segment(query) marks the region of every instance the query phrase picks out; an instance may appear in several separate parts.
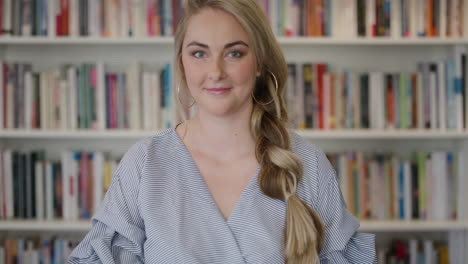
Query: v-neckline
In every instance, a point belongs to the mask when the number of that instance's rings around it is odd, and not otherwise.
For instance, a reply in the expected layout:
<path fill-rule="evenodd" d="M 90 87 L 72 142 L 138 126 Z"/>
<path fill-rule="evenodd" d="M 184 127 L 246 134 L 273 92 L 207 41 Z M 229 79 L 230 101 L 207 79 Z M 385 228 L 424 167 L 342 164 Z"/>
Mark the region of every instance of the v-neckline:
<path fill-rule="evenodd" d="M 178 142 L 182 149 L 184 154 L 190 162 L 190 165 L 197 175 L 194 179 L 202 189 L 202 192 L 197 194 L 206 201 L 210 203 L 214 208 L 219 217 L 227 223 L 227 224 L 231 222 L 234 217 L 235 212 L 238 210 L 244 197 L 250 193 L 253 189 L 257 186 L 254 184 L 257 180 L 260 169 L 260 166 L 257 167 L 253 174 L 250 178 L 248 183 L 241 192 L 239 197 L 227 218 L 225 218 L 221 210 L 208 187 L 208 185 L 203 177 L 199 168 L 192 155 L 185 144 L 182 139 L 177 132 L 176 129 L 180 124 L 180 123 L 173 127 L 172 129 Z"/>

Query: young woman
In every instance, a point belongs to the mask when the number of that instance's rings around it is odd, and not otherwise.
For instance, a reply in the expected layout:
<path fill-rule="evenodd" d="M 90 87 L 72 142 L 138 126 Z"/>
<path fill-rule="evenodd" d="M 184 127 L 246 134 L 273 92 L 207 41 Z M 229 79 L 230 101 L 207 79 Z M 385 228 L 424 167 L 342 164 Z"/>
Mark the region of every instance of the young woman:
<path fill-rule="evenodd" d="M 281 50 L 262 11 L 254 0 L 191 0 L 186 2 L 184 18 L 180 21 L 175 38 L 175 75 L 178 95 L 183 107 L 190 107 L 196 104 L 197 110 L 193 118 L 135 144 L 126 154 L 119 165 L 107 194 L 93 218 L 93 228 L 71 255 L 68 263 L 294 263 L 376 263 L 374 236 L 355 232 L 360 224 L 348 211 L 338 186 L 334 171 L 324 154 L 313 145 L 287 129 L 287 115 L 283 95 L 287 74 L 287 66 Z"/>

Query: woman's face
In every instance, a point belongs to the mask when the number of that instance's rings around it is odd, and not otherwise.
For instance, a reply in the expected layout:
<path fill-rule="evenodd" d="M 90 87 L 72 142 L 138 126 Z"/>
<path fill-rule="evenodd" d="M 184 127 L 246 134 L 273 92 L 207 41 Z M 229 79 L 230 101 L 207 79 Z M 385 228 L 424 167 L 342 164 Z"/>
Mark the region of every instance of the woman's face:
<path fill-rule="evenodd" d="M 254 86 L 256 78 L 259 74 L 256 68 L 256 58 L 247 34 L 237 20 L 231 15 L 223 11 L 207 9 L 195 15 L 190 19 L 182 47 L 182 60 L 188 87 L 197 104 L 199 111 L 203 111 L 213 115 L 226 116 L 242 111 L 251 106 L 251 92 Z"/>

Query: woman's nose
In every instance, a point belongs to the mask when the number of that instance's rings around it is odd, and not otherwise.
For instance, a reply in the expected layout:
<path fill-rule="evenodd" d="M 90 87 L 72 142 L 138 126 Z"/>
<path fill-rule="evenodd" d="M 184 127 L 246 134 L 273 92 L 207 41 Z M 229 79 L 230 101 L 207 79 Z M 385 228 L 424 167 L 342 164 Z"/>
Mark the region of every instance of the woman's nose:
<path fill-rule="evenodd" d="M 223 68 L 222 61 L 219 59 L 214 59 L 211 63 L 208 75 L 208 79 L 213 81 L 217 81 L 223 78 L 224 74 L 224 70 Z"/>

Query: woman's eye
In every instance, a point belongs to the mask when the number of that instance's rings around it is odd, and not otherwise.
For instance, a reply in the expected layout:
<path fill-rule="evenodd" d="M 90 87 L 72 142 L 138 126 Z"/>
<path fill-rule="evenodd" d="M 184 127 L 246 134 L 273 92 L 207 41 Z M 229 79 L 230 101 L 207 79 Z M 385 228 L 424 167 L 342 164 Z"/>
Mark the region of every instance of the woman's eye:
<path fill-rule="evenodd" d="M 201 58 L 204 57 L 205 53 L 202 51 L 196 51 L 192 53 L 193 56 L 197 58 Z"/>
<path fill-rule="evenodd" d="M 241 52 L 237 51 L 232 51 L 228 53 L 229 57 L 238 58 L 242 57 L 243 54 Z"/>

